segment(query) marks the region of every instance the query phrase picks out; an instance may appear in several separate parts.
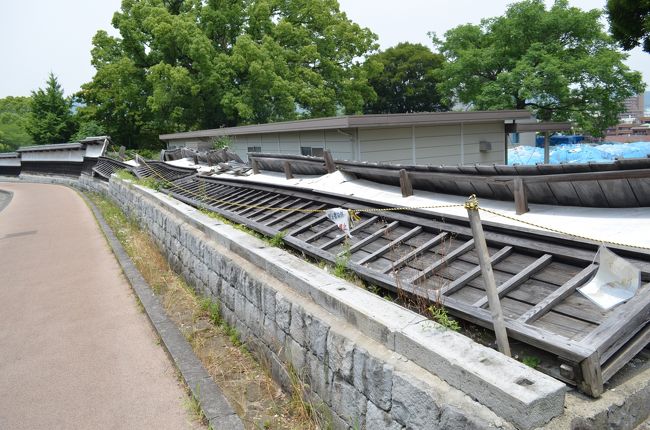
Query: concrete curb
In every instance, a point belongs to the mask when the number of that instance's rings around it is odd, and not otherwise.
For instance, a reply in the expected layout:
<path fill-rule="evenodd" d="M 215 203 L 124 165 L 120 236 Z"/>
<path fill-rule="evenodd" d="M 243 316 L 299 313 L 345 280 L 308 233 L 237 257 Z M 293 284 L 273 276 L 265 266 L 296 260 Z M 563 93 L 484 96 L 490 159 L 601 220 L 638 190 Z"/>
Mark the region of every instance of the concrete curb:
<path fill-rule="evenodd" d="M 7 191 L 0 189 L 0 194 L 4 194 L 7 196 L 6 199 L 0 199 L 0 212 L 8 206 L 11 201 L 13 197 L 13 193 L 9 191 Z"/>
<path fill-rule="evenodd" d="M 244 425 L 227 400 L 220 389 L 212 379 L 194 353 L 191 347 L 176 326 L 167 316 L 160 302 L 140 273 L 93 202 L 88 199 L 83 193 L 79 193 L 92 211 L 123 271 L 134 291 L 140 300 L 151 323 L 160 337 L 167 352 L 180 372 L 195 399 L 199 401 L 201 408 L 212 429 L 244 429 Z"/>

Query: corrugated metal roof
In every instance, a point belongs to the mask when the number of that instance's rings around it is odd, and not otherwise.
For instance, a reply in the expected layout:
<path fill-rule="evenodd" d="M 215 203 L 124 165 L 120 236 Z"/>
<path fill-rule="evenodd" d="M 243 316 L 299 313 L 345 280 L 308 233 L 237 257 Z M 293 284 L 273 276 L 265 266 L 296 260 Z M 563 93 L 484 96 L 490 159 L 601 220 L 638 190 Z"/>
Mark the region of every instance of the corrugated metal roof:
<path fill-rule="evenodd" d="M 436 125 L 466 123 L 476 123 L 522 119 L 531 117 L 530 111 L 522 110 L 502 110 L 496 111 L 443 112 L 425 113 L 390 114 L 355 115 L 281 122 L 214 129 L 160 135 L 159 138 L 166 141 L 179 139 L 198 138 L 204 138 L 252 134 L 262 134 L 282 132 L 291 132 L 338 129 L 390 127 L 421 125 Z"/>

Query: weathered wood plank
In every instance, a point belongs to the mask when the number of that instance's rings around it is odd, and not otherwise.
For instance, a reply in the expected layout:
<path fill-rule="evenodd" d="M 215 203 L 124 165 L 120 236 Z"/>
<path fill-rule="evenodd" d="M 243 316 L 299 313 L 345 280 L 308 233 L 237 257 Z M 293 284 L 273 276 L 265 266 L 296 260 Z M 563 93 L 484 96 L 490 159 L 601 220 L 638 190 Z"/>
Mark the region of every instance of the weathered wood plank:
<path fill-rule="evenodd" d="M 414 284 L 420 281 L 424 278 L 428 276 L 441 266 L 453 260 L 470 249 L 474 247 L 474 239 L 471 239 L 462 245 L 458 247 L 429 266 L 425 268 L 422 272 L 413 278 L 409 280 L 409 283 Z"/>
<path fill-rule="evenodd" d="M 307 219 L 315 216 L 317 214 L 314 212 L 306 212 L 301 214 L 292 220 L 283 225 L 282 227 L 284 231 L 298 224 Z M 327 205 L 321 204 L 310 209 L 319 210 L 324 209 Z M 308 204 L 313 204 L 313 201 Z M 291 214 L 294 215 L 296 214 Z"/>
<path fill-rule="evenodd" d="M 650 317 L 650 282 L 639 288 L 634 296 L 624 304 L 620 305 L 613 310 L 605 321 L 601 325 L 586 336 L 581 342 L 582 344 L 593 348 L 597 350 L 599 354 L 603 354 L 617 339 L 623 336 L 628 332 L 633 330 L 641 325 L 646 323 Z"/>
<path fill-rule="evenodd" d="M 362 230 L 376 222 L 379 218 L 376 216 L 374 216 L 362 222 L 350 229 L 350 234 L 353 234 Z M 343 235 L 335 238 L 324 244 L 320 247 L 323 251 L 344 241 L 347 236 Z M 334 225 L 335 229 L 339 228 L 335 225 Z"/>
<path fill-rule="evenodd" d="M 614 358 L 610 361 L 606 363 L 602 370 L 602 379 L 606 382 L 623 367 L 647 345 L 650 343 L 650 325 L 646 325 L 631 341 L 622 348 L 618 350 Z"/>
<path fill-rule="evenodd" d="M 256 219 L 257 222 L 261 222 L 266 220 L 270 218 L 275 214 L 285 212 L 281 209 L 293 209 L 294 205 L 300 202 L 300 199 L 294 199 L 284 203 L 280 205 L 274 204 L 275 209 L 267 209 L 265 213 L 260 216 Z"/>
<path fill-rule="evenodd" d="M 549 254 L 545 254 L 513 277 L 498 287 L 498 295 L 501 297 L 508 292 L 525 282 L 532 274 L 541 270 L 549 264 L 551 263 L 553 256 Z M 483 307 L 489 302 L 487 296 L 473 304 L 474 306 Z"/>
<path fill-rule="evenodd" d="M 423 244 L 418 247 L 406 255 L 397 260 L 389 267 L 385 268 L 381 273 L 386 274 L 398 270 L 407 263 L 411 260 L 415 258 L 425 252 L 430 248 L 439 244 L 448 237 L 448 233 L 444 232 L 437 235 Z"/>
<path fill-rule="evenodd" d="M 520 322 L 528 324 L 533 322 L 549 311 L 551 309 L 557 304 L 576 291 L 576 289 L 589 280 L 598 267 L 597 265 L 590 265 L 572 278 L 572 279 L 560 287 L 524 314 L 518 319 Z"/>
<path fill-rule="evenodd" d="M 283 220 L 292 216 L 296 215 L 296 213 L 290 211 L 286 211 L 286 212 L 279 216 L 266 223 L 267 227 L 275 224 Z M 311 201 L 306 201 L 308 202 L 304 202 L 292 207 L 293 210 L 299 211 L 308 207 L 314 203 Z"/>
<path fill-rule="evenodd" d="M 295 236 L 305 231 L 310 229 L 316 225 L 321 223 L 327 220 L 328 219 L 326 215 L 321 215 L 319 216 L 313 220 L 303 225 L 296 228 L 292 231 L 287 234 L 290 235 Z"/>
<path fill-rule="evenodd" d="M 400 224 L 396 221 L 394 221 L 389 224 L 366 237 L 351 245 L 349 249 L 349 253 L 353 254 L 364 246 L 374 241 L 385 234 L 396 228 Z M 345 251 L 344 251 L 337 254 L 339 257 L 345 254 Z M 326 247 L 321 249 L 327 249 Z"/>
<path fill-rule="evenodd" d="M 526 185 L 523 183 L 522 179 L 517 177 L 513 179 L 514 197 L 516 214 L 519 215 L 523 214 L 529 211 Z"/>
<path fill-rule="evenodd" d="M 480 264 L 478 265 L 441 289 L 440 294 L 443 295 L 451 295 L 461 288 L 463 288 L 467 283 L 480 276 L 481 272 Z M 509 246 L 506 246 L 490 257 L 490 264 L 493 265 L 509 256 L 512 252 L 513 248 Z"/>
<path fill-rule="evenodd" d="M 400 186 L 402 197 L 408 197 L 413 195 L 413 186 L 406 170 L 402 168 L 399 172 L 400 178 Z"/>
<path fill-rule="evenodd" d="M 361 265 L 362 265 L 371 261 L 375 259 L 384 254 L 395 247 L 399 245 L 406 240 L 414 236 L 422 231 L 422 227 L 418 226 L 410 230 L 388 244 L 375 251 L 371 254 L 356 262 Z"/>
<path fill-rule="evenodd" d="M 283 161 L 283 168 L 285 175 L 286 180 L 293 179 L 293 176 L 291 164 L 289 161 Z"/>
<path fill-rule="evenodd" d="M 328 174 L 329 173 L 334 173 L 336 170 L 336 165 L 329 149 L 324 149 L 323 152 L 323 157 Z"/>

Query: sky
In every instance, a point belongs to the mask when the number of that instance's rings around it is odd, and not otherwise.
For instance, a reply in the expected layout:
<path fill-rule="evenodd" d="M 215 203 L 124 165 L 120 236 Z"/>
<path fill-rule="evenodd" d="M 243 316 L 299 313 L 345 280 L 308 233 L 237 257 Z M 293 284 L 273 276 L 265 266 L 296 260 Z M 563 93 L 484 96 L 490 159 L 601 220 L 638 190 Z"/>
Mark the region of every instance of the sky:
<path fill-rule="evenodd" d="M 111 26 L 112 14 L 120 8 L 121 0 L 0 0 L 0 59 L 0 99 L 9 96 L 28 96 L 31 91 L 44 86 L 49 72 L 55 73 L 67 96 L 77 92 L 82 84 L 91 80 L 95 70 L 90 64 L 91 39 L 98 29 L 104 29 L 113 34 L 118 34 Z M 354 21 L 378 34 L 381 49 L 385 49 L 401 42 L 421 43 L 433 48 L 427 32 L 432 31 L 441 36 L 448 30 L 458 25 L 468 23 L 479 23 L 482 18 L 502 15 L 511 0 L 340 0 L 341 9 Z M 627 63 L 631 68 L 642 72 L 646 84 L 650 87 L 650 55 L 637 48 L 631 52 Z M 606 0 L 569 0 L 570 5 L 585 9 L 599 9 L 604 7 Z M 544 0 L 550 5 L 553 0 Z"/>

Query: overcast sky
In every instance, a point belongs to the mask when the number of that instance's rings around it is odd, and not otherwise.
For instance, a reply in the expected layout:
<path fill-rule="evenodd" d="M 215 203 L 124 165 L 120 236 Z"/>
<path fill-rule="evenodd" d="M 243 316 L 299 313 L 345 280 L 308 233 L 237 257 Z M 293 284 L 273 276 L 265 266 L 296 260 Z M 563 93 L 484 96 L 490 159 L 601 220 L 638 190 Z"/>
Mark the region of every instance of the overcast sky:
<path fill-rule="evenodd" d="M 98 29 L 112 30 L 110 24 L 113 13 L 120 7 L 121 0 L 0 0 L 0 41 L 0 97 L 29 95 L 30 91 L 43 86 L 50 70 L 57 76 L 67 95 L 78 91 L 83 83 L 89 81 L 95 73 L 90 63 L 91 39 Z M 441 36 L 449 29 L 464 23 L 478 23 L 481 18 L 502 15 L 511 0 L 339 0 L 342 9 L 351 19 L 375 32 L 383 49 L 405 41 L 425 44 L 432 47 L 426 32 L 433 31 Z M 636 48 L 631 54 L 627 64 L 632 68 L 642 72 L 646 82 L 650 88 L 650 55 Z M 606 0 L 570 0 L 570 4 L 584 9 L 603 8 Z"/>

